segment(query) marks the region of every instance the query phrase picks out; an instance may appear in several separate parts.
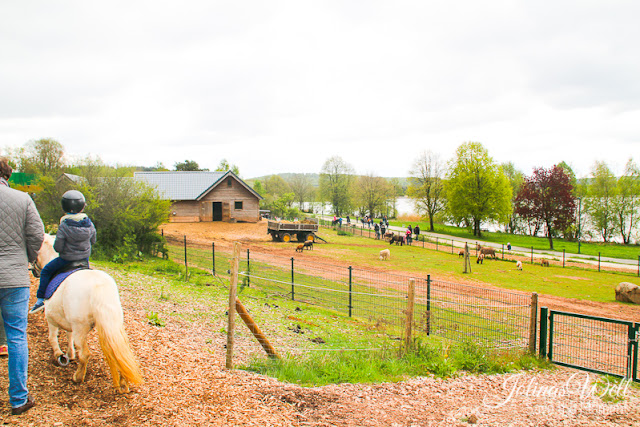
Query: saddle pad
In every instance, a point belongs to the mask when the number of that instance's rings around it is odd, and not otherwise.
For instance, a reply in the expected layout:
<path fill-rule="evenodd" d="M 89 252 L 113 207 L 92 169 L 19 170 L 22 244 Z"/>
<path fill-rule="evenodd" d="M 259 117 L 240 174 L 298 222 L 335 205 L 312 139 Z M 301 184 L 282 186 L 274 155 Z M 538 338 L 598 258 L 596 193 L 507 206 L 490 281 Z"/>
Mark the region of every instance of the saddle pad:
<path fill-rule="evenodd" d="M 50 299 L 54 293 L 60 285 L 68 276 L 77 271 L 82 269 L 78 268 L 79 269 L 74 269 L 60 274 L 55 276 L 49 283 L 45 292 L 45 299 Z"/>

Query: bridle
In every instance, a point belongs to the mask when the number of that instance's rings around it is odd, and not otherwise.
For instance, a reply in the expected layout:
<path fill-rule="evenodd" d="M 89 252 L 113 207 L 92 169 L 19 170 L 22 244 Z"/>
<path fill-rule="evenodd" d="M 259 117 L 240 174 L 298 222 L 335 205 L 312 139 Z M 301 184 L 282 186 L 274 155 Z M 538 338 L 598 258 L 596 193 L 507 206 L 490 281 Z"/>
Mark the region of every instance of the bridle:
<path fill-rule="evenodd" d="M 40 273 L 42 269 L 42 266 L 39 265 L 38 260 L 36 260 L 31 264 L 31 268 L 29 268 L 35 278 L 39 278 L 40 277 Z"/>

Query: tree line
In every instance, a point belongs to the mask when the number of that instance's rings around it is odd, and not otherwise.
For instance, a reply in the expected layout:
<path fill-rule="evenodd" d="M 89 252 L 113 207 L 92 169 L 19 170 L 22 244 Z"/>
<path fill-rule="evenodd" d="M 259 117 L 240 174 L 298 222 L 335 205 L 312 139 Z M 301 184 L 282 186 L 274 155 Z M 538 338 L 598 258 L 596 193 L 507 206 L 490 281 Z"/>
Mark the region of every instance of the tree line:
<path fill-rule="evenodd" d="M 518 170 L 511 162 L 498 164 L 483 145 L 477 142 L 465 142 L 458 147 L 452 159 L 444 162 L 436 152 L 424 151 L 415 159 L 408 173 L 409 177 L 407 189 L 403 188 L 398 179 L 388 179 L 371 174 L 357 175 L 352 166 L 337 155 L 327 159 L 320 170 L 318 186 L 312 186 L 310 175 L 296 174 L 286 180 L 276 174 L 254 182 L 254 189 L 265 197 L 264 206 L 278 216 L 291 217 L 299 215 L 299 210 L 308 202 L 329 203 L 333 214 L 339 216 L 353 215 L 378 217 L 384 215 L 393 215 L 396 199 L 405 193 L 412 198 L 418 213 L 429 221 L 429 231 L 434 231 L 436 223 L 445 223 L 472 228 L 474 235 L 481 237 L 483 224 L 495 224 L 507 233 L 537 236 L 544 234 L 553 250 L 553 239 L 559 237 L 571 240 L 580 238 L 597 239 L 608 243 L 617 237 L 625 244 L 640 241 L 640 170 L 633 159 L 629 159 L 621 176 L 617 177 L 603 161 L 596 161 L 587 178 L 577 179 L 571 167 L 563 161 L 549 168 L 537 167 L 528 175 Z"/>

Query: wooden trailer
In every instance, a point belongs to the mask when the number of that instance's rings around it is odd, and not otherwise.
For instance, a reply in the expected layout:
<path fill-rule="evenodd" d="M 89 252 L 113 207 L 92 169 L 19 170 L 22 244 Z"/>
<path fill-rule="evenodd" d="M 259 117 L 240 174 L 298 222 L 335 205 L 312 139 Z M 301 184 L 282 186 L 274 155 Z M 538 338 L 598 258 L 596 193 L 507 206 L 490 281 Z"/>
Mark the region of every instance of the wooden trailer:
<path fill-rule="evenodd" d="M 295 235 L 298 242 L 303 242 L 309 240 L 314 241 L 316 237 L 314 233 L 318 231 L 319 224 L 318 219 L 307 219 L 301 222 L 297 222 L 275 221 L 269 220 L 267 233 L 271 234 L 273 241 L 290 242 Z"/>

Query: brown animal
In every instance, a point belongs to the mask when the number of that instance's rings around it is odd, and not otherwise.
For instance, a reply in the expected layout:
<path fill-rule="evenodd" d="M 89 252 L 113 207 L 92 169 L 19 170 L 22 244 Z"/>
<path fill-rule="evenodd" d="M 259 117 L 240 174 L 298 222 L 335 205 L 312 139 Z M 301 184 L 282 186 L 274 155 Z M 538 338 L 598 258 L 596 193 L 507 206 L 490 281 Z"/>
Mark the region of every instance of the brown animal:
<path fill-rule="evenodd" d="M 391 238 L 391 237 L 395 235 L 394 234 L 393 232 L 386 232 L 384 235 L 385 240 Z"/>
<path fill-rule="evenodd" d="M 404 239 L 402 236 L 396 235 L 394 234 L 389 241 L 391 245 L 392 244 L 395 242 L 396 244 L 397 246 L 399 242 L 401 246 L 404 244 Z"/>
<path fill-rule="evenodd" d="M 463 257 L 465 252 L 464 249 L 461 249 L 458 253 L 459 257 Z"/>
<path fill-rule="evenodd" d="M 549 267 L 550 265 L 549 261 L 546 259 L 542 259 L 541 262 L 541 266 L 546 267 L 544 266 Z"/>
<path fill-rule="evenodd" d="M 478 264 L 483 264 L 484 256 L 485 258 L 484 253 L 483 255 L 482 253 L 478 255 L 476 262 Z"/>
<path fill-rule="evenodd" d="M 304 244 L 298 244 L 296 248 L 296 252 L 302 252 L 304 247 Z"/>
<path fill-rule="evenodd" d="M 305 241 L 303 245 L 305 249 L 312 250 L 313 248 L 313 244 L 315 243 L 311 240 L 307 240 L 309 241 Z"/>
<path fill-rule="evenodd" d="M 480 250 L 480 254 L 484 255 L 485 257 L 488 256 L 493 257 L 491 258 L 496 259 L 496 254 L 495 249 L 488 247 L 482 247 Z"/>

